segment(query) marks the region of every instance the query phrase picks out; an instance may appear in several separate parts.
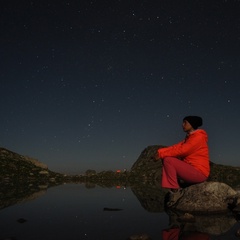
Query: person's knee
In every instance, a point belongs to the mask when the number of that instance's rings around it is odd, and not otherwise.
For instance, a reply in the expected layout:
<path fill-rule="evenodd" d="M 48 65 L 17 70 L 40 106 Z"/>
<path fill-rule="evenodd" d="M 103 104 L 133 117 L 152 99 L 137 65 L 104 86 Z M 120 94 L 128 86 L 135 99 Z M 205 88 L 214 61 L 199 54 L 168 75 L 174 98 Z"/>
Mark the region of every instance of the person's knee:
<path fill-rule="evenodd" d="M 179 163 L 179 159 L 174 157 L 165 157 L 162 162 L 163 166 L 163 167 L 170 168 L 168 167 L 173 168 L 177 168 L 177 167 Z"/>
<path fill-rule="evenodd" d="M 176 159 L 172 157 L 165 157 L 163 160 L 163 164 L 172 164 Z"/>

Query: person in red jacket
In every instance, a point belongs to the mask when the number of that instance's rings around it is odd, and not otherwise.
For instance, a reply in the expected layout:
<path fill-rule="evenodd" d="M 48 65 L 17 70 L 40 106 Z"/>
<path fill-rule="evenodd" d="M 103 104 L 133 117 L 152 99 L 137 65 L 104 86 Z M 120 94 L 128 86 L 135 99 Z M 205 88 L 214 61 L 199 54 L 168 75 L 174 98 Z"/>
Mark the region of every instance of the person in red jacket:
<path fill-rule="evenodd" d="M 155 155 L 156 160 L 162 159 L 163 166 L 162 169 L 162 187 L 170 189 L 170 198 L 167 204 L 168 207 L 170 207 L 177 203 L 183 192 L 179 184 L 179 179 L 183 180 L 185 183 L 194 184 L 204 182 L 208 177 L 210 172 L 209 155 L 208 144 L 207 146 L 208 137 L 206 131 L 197 128 L 202 126 L 202 118 L 198 116 L 188 116 L 183 119 L 183 125 L 182 123 L 183 130 L 186 134 L 186 138 L 182 141 L 176 144 L 169 147 L 163 148 L 158 149 L 156 156 Z"/>

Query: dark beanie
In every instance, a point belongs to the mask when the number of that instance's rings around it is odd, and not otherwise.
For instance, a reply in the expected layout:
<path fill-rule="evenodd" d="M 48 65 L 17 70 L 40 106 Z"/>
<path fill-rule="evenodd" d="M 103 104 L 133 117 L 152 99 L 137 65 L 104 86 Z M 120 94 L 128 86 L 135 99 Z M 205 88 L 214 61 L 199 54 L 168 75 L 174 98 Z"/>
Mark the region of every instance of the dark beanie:
<path fill-rule="evenodd" d="M 196 129 L 201 126 L 202 126 L 202 124 L 203 122 L 201 117 L 197 116 L 186 116 L 183 120 L 184 122 L 184 120 L 188 121 L 193 128 Z"/>

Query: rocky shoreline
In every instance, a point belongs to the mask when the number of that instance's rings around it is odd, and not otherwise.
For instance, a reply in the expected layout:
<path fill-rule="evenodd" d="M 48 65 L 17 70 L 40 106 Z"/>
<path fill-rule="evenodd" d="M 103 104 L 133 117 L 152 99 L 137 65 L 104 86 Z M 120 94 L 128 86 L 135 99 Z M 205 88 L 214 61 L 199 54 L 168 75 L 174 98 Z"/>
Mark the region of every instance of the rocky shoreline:
<path fill-rule="evenodd" d="M 116 184 L 118 183 L 124 185 L 135 185 L 136 183 L 143 184 L 154 184 L 158 185 L 161 179 L 161 171 L 162 165 L 161 161 L 154 161 L 153 157 L 158 148 L 163 147 L 162 145 L 152 145 L 154 146 L 149 146 L 143 150 L 138 158 L 133 165 L 130 171 L 123 171 L 119 172 L 109 171 L 96 172 L 95 170 L 87 170 L 84 175 L 70 175 L 59 173 L 49 170 L 46 164 L 40 162 L 36 159 L 16 153 L 4 148 L 0 148 L 0 180 L 2 184 L 13 183 L 19 184 L 29 182 L 30 184 L 49 185 L 57 185 L 69 182 L 90 182 L 100 184 L 105 184 L 110 185 L 104 180 L 110 180 Z M 211 172 L 208 180 L 226 183 L 232 187 L 240 189 L 240 167 L 235 167 L 218 164 L 211 162 Z"/>
<path fill-rule="evenodd" d="M 85 175 L 68 175 L 52 171 L 48 169 L 47 165 L 42 163 L 35 159 L 15 153 L 4 148 L 0 148 L 0 180 L 1 184 L 0 189 L 0 209 L 26 198 L 26 199 L 31 198 L 40 194 L 44 194 L 47 188 L 67 183 L 83 183 L 88 188 L 94 188 L 96 185 L 104 187 L 113 187 L 120 186 L 131 187 L 134 193 L 143 205 L 147 204 L 146 208 L 151 209 L 156 205 L 159 210 L 163 210 L 164 207 L 162 202 L 166 193 L 160 186 L 162 161 L 155 161 L 152 157 L 160 146 L 161 145 L 155 145 L 153 146 L 149 146 L 143 150 L 139 157 L 133 165 L 130 171 L 115 172 L 113 171 L 103 171 L 98 173 L 93 170 L 86 171 Z M 240 177 L 240 168 L 215 164 L 211 162 L 211 174 L 208 181 L 221 182 L 227 184 L 236 190 L 239 189 Z M 147 194 L 156 197 L 155 205 L 151 206 L 145 201 L 149 196 L 142 190 L 148 188 L 149 190 Z M 13 199 L 9 201 L 8 199 Z"/>

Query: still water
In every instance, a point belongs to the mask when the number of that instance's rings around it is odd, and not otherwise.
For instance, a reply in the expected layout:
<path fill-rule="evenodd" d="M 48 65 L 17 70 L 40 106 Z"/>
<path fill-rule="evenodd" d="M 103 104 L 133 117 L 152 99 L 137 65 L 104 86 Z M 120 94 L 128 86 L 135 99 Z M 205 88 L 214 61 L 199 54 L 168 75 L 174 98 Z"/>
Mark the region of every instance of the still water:
<path fill-rule="evenodd" d="M 82 184 L 68 184 L 50 188 L 35 195 L 22 202 L 4 208 L 0 210 L 0 240 L 4 239 L 29 240 L 63 240 L 67 239 L 74 240 L 125 240 L 134 235 L 147 234 L 152 240 L 203 239 L 238 239 L 235 234 L 240 227 L 239 223 L 231 216 L 199 216 L 194 223 L 185 223 L 181 225 L 183 234 L 179 238 L 176 231 L 165 231 L 176 220 L 176 216 L 165 212 L 160 203 L 158 208 L 156 201 L 156 197 L 152 197 L 143 191 L 139 194 L 130 188 L 118 187 L 120 188 L 102 188 L 97 186 L 93 188 L 87 188 Z"/>

